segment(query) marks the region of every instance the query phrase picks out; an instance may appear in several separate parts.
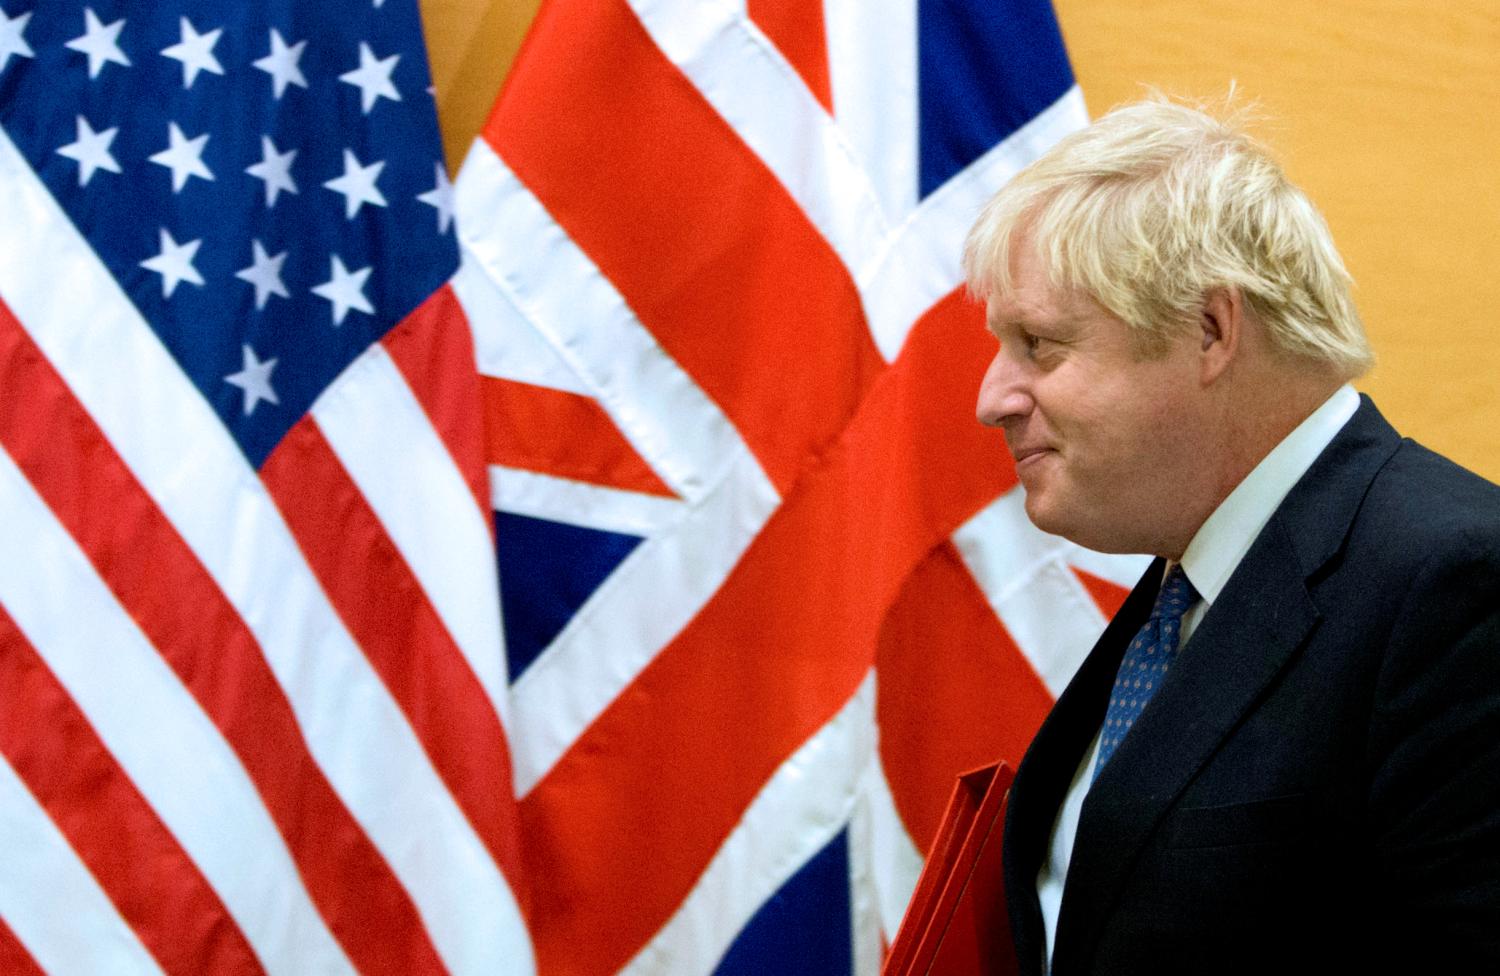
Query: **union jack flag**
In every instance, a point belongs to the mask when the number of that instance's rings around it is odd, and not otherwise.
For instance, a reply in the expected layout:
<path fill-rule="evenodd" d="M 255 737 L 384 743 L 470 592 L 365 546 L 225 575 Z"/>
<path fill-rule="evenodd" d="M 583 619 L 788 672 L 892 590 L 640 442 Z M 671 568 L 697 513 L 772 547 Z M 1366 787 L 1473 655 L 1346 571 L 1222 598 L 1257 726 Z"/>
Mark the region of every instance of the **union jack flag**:
<path fill-rule="evenodd" d="M 1010 175 L 1086 118 L 1049 4 L 1036 0 L 693 3 L 687 0 L 547 0 L 457 183 L 462 263 L 452 285 L 474 328 L 486 404 L 530 933 L 540 973 L 874 973 L 896 927 L 957 772 L 1001 757 L 1014 761 L 1142 563 L 1088 553 L 1037 533 L 1026 521 L 1003 442 L 974 422 L 974 394 L 994 346 L 961 286 L 960 245 L 982 202 Z"/>
<path fill-rule="evenodd" d="M 1085 115 L 1049 7 L 1041 2 L 548 0 L 455 190 L 443 168 L 417 9 L 410 0 L 293 2 L 0 0 L 0 824 L 0 971 L 74 973 L 873 973 L 900 916 L 955 771 L 1019 751 L 1141 563 L 1079 551 L 1028 527 L 1002 443 L 972 421 L 972 398 L 991 343 L 959 287 L 958 246 L 982 199 Z"/>

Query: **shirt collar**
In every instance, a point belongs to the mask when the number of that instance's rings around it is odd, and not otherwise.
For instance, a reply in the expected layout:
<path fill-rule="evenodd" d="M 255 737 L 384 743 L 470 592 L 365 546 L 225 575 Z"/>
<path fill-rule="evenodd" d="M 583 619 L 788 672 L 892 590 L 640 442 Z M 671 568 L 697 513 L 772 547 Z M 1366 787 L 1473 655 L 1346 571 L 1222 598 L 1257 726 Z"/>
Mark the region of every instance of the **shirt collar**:
<path fill-rule="evenodd" d="M 1188 544 L 1181 561 L 1185 573 L 1207 606 L 1214 601 L 1279 504 L 1357 410 L 1360 396 L 1346 383 L 1272 449 L 1211 514 Z"/>

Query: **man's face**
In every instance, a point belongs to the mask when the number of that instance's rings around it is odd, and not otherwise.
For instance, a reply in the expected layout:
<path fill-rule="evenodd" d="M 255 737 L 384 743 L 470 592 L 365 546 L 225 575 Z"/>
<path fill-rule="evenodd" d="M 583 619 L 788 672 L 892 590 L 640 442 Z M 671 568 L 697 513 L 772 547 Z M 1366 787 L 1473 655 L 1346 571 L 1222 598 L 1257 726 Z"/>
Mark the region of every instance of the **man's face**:
<path fill-rule="evenodd" d="M 1085 294 L 1053 287 L 1027 236 L 1019 234 L 1012 249 L 1012 289 L 990 298 L 988 323 L 1001 345 L 978 390 L 977 416 L 982 423 L 1002 428 L 1026 494 L 1026 513 L 1039 528 L 1101 551 L 1180 555 L 1182 525 L 1195 516 L 1182 508 L 1196 493 L 1199 476 L 1191 460 L 1201 448 L 1205 406 L 1199 390 L 1197 345 L 1189 335 L 1175 339 L 1161 358 L 1146 359 L 1136 353 L 1126 324 Z"/>

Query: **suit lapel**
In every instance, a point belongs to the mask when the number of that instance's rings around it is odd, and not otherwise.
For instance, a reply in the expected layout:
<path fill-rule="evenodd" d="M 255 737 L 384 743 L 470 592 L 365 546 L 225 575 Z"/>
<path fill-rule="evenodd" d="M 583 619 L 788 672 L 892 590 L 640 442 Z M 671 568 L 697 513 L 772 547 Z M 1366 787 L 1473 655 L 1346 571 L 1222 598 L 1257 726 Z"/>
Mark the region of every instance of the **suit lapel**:
<path fill-rule="evenodd" d="M 1163 561 L 1155 560 L 1143 575 L 1054 706 L 1023 757 L 1014 782 L 1005 827 L 1005 882 L 1012 910 L 1013 936 L 1023 972 L 1033 971 L 1032 960 L 1040 960 L 1044 935 L 1036 887 L 1037 872 L 1047 854 L 1053 822 L 1077 767 L 1097 728 L 1124 650 L 1149 614 L 1162 578 Z"/>
<path fill-rule="evenodd" d="M 1060 912 L 1054 971 L 1066 973 L 1086 962 L 1142 848 L 1182 791 L 1313 633 L 1320 616 L 1308 583 L 1339 550 L 1373 476 L 1400 442 L 1368 399 L 1278 508 L 1199 625 L 1157 693 L 1090 790 L 1084 803 Z M 1030 820 L 1047 820 L 1038 844 L 1035 824 L 1018 825 L 1018 844 L 1024 835 L 1027 851 L 1046 851 L 1046 835 L 1078 760 L 1100 723 L 1123 649 L 1150 610 L 1161 568 L 1156 561 L 1149 597 L 1125 627 L 1109 629 L 1074 682 L 1087 682 L 1061 722 L 1069 731 L 1058 735 L 1058 771 L 1033 777 L 1044 785 Z M 1074 689 L 1071 685 L 1056 709 L 1060 712 Z"/>
<path fill-rule="evenodd" d="M 1261 556 L 1221 594 L 1171 668 L 1163 684 L 1095 782 L 1084 801 L 1059 919 L 1056 972 L 1067 972 L 1070 957 L 1089 954 L 1118 895 L 1144 844 L 1185 787 L 1311 633 L 1319 619 L 1300 575 L 1275 571 L 1293 558 L 1290 544 L 1278 530 L 1256 544 Z"/>

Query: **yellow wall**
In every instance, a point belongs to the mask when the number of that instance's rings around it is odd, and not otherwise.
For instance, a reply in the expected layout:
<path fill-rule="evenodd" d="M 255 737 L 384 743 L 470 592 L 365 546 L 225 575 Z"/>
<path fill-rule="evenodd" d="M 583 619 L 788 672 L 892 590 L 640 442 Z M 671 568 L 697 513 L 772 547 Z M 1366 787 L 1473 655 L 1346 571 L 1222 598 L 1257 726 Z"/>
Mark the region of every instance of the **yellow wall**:
<path fill-rule="evenodd" d="M 473 138 L 482 125 L 541 0 L 420 0 L 429 50 L 429 58 L 449 169 L 455 174 Z"/>
<path fill-rule="evenodd" d="M 1143 82 L 1182 94 L 1209 95 L 1226 92 L 1232 79 L 1276 121 L 1260 133 L 1278 150 L 1290 174 L 1323 209 L 1357 284 L 1356 298 L 1379 358 L 1375 370 L 1357 385 L 1373 396 L 1397 428 L 1493 479 L 1500 480 L 1500 150 L 1500 5 L 1491 0 L 1448 0 L 1428 5 L 1395 0 L 1293 0 L 1251 5 L 1238 0 L 1054 0 L 1075 69 L 1093 114 L 1137 95 Z"/>
<path fill-rule="evenodd" d="M 1260 133 L 1279 151 L 1290 173 L 1323 208 L 1358 284 L 1356 296 L 1377 352 L 1378 367 L 1361 382 L 1399 429 L 1495 480 L 1500 480 L 1500 346 L 1492 319 L 1500 317 L 1500 4 L 1492 0 L 1450 0 L 1426 5 L 1400 0 L 1289 0 L 1252 4 L 1233 0 L 1054 0 L 1080 83 L 1093 113 L 1136 96 L 1146 84 L 1185 94 L 1209 96 L 1226 92 L 1232 80 L 1275 121 Z M 424 0 L 437 94 L 452 165 L 481 123 L 538 0 Z"/>

